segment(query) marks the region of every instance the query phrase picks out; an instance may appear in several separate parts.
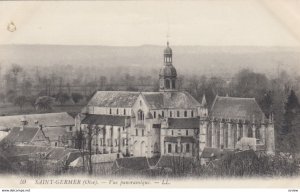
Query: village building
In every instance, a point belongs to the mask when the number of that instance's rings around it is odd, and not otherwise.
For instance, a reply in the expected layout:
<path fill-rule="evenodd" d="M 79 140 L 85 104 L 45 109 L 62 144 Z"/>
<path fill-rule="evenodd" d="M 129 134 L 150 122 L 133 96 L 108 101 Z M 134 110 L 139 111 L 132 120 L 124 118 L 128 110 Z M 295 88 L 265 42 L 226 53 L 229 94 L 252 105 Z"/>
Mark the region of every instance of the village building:
<path fill-rule="evenodd" d="M 208 109 L 205 96 L 203 96 L 201 104 L 187 92 L 178 90 L 177 83 L 177 71 L 173 65 L 172 50 L 167 42 L 167 46 L 164 52 L 164 63 L 159 73 L 159 92 L 137 92 L 115 91 L 97 91 L 77 119 L 80 119 L 81 124 L 80 129 L 86 132 L 87 128 L 91 128 L 94 130 L 93 143 L 93 149 L 98 153 L 118 153 L 122 156 L 147 157 L 171 156 L 200 157 L 205 147 L 231 150 L 235 150 L 237 146 L 237 142 L 243 137 L 254 138 L 255 145 L 269 153 L 274 153 L 274 129 L 273 118 L 266 119 L 265 115 L 261 110 L 254 98 L 216 97 L 211 109 Z"/>

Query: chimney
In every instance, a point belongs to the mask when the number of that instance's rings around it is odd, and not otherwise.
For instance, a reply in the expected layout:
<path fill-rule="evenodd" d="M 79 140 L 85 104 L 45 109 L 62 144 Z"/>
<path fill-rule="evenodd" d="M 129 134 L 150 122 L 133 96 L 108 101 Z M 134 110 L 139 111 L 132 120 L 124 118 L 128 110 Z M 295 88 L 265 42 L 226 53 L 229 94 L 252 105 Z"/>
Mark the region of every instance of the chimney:
<path fill-rule="evenodd" d="M 23 131 L 25 126 L 25 124 L 26 126 L 28 122 L 27 121 L 24 115 L 21 119 L 21 126 L 20 131 Z"/>

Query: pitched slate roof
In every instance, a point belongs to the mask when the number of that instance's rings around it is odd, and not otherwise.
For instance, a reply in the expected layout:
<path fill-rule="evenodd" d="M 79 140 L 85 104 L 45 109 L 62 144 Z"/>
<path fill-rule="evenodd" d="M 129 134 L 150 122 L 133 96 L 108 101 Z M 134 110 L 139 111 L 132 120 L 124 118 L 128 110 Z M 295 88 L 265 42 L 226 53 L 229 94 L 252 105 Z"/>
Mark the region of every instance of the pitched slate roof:
<path fill-rule="evenodd" d="M 140 93 L 138 92 L 118 91 L 97 91 L 88 103 L 88 106 L 108 107 L 112 107 L 112 108 L 116 107 L 121 108 L 131 108 L 135 102 Z"/>
<path fill-rule="evenodd" d="M 51 141 L 59 140 L 59 137 L 64 136 L 67 138 L 70 138 L 72 136 L 72 132 L 67 132 L 65 128 L 63 127 L 44 127 L 43 130 L 44 133 L 47 138 Z"/>
<path fill-rule="evenodd" d="M 13 143 L 17 142 L 26 143 L 30 143 L 33 139 L 37 133 L 40 129 L 41 128 L 35 127 L 24 127 L 22 132 L 20 127 L 16 127 L 12 128 L 8 135 L 1 141 L 8 141 Z"/>
<path fill-rule="evenodd" d="M 125 119 L 127 118 L 126 116 L 122 116 L 106 115 L 101 115 L 89 114 L 83 119 L 81 123 L 83 124 L 98 125 L 108 125 L 121 126 L 125 126 Z"/>
<path fill-rule="evenodd" d="M 168 118 L 168 120 L 169 128 L 174 129 L 192 129 L 199 128 L 199 122 L 200 124 L 199 118 Z"/>
<path fill-rule="evenodd" d="M 211 109 L 211 116 L 219 118 L 247 120 L 252 121 L 254 115 L 256 121 L 257 120 L 261 120 L 264 115 L 264 114 L 254 98 L 246 98 L 228 97 L 224 97 L 216 96 L 216 97 Z"/>
<path fill-rule="evenodd" d="M 141 170 L 145 170 L 150 169 L 150 167 L 149 165 L 146 157 L 130 157 L 128 158 L 122 158 L 116 159 L 116 162 L 119 168 L 123 168 L 132 170 L 136 170 L 140 171 Z"/>
<path fill-rule="evenodd" d="M 164 141 L 167 142 L 177 143 L 178 138 L 179 139 L 181 143 L 194 143 L 195 141 L 195 139 L 191 136 L 178 136 L 176 137 L 169 136 L 165 137 Z"/>
<path fill-rule="evenodd" d="M 194 158 L 193 157 L 189 157 L 173 156 L 172 156 L 165 155 L 161 156 L 157 164 L 156 165 L 157 168 L 167 168 L 165 167 L 172 168 L 177 167 L 182 166 L 180 167 L 185 167 L 187 172 L 189 172 L 192 167 L 194 162 Z"/>
<path fill-rule="evenodd" d="M 0 126 L 8 128 L 17 127 L 21 125 L 21 119 L 25 117 L 26 121 L 28 122 L 28 126 L 36 126 L 34 122 L 38 121 L 38 124 L 45 126 L 61 126 L 74 125 L 75 123 L 74 118 L 71 116 L 66 112 L 61 112 L 59 113 L 53 113 L 33 114 L 23 115 L 5 116 L 1 116 L 0 119 Z"/>
<path fill-rule="evenodd" d="M 221 150 L 217 148 L 215 148 L 205 147 L 202 152 L 201 154 L 201 158 L 209 158 L 216 157 L 216 158 L 220 157 L 221 153 Z"/>
<path fill-rule="evenodd" d="M 201 104 L 187 92 L 183 91 L 178 91 L 169 93 L 163 92 L 142 92 L 142 94 L 147 102 L 151 110 L 152 109 L 171 108 L 189 109 L 194 108 L 195 108 L 202 105 Z"/>
<path fill-rule="evenodd" d="M 92 155 L 92 163 L 96 164 L 99 163 L 114 162 L 117 158 L 117 153 L 112 153 L 110 154 L 96 154 Z M 81 156 L 77 158 L 70 163 L 70 166 L 75 167 L 82 167 L 83 165 L 83 160 L 82 156 Z M 87 161 L 84 162 L 87 163 Z"/>

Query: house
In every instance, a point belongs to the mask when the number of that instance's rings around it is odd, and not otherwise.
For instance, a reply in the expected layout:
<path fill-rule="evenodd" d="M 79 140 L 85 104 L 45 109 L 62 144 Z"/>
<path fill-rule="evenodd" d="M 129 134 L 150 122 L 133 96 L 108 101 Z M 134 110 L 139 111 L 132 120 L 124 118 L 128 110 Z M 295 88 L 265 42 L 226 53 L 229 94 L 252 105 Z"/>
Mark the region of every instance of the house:
<path fill-rule="evenodd" d="M 50 142 L 46 137 L 41 127 L 34 127 L 22 126 L 20 127 L 15 127 L 10 130 L 7 136 L 0 141 L 0 145 L 3 145 L 4 149 L 7 145 L 30 145 L 45 146 L 49 146 L 50 144 Z"/>
<path fill-rule="evenodd" d="M 49 141 L 51 146 L 54 147 L 67 147 L 74 148 L 74 141 L 73 132 L 67 131 L 66 128 L 62 127 L 44 127 L 42 129 L 45 135 L 45 136 Z"/>
<path fill-rule="evenodd" d="M 123 158 L 119 158 L 114 161 L 112 168 L 113 173 L 117 175 L 137 175 L 142 174 L 146 172 L 150 169 L 150 166 L 146 157 L 127 157 Z"/>

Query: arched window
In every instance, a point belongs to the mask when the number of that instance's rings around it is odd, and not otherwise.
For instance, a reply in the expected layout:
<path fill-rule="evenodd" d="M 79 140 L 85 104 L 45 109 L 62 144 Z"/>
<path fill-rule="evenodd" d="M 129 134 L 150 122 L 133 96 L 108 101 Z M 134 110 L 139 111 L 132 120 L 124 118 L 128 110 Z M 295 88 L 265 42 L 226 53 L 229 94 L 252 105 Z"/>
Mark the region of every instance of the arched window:
<path fill-rule="evenodd" d="M 188 136 L 188 130 L 186 130 L 186 136 Z"/>
<path fill-rule="evenodd" d="M 194 113 L 192 109 L 191 113 L 191 117 L 194 117 Z"/>
<path fill-rule="evenodd" d="M 155 119 L 156 117 L 156 112 L 154 110 L 153 115 Z"/>
<path fill-rule="evenodd" d="M 109 110 L 109 114 L 112 114 L 112 109 L 110 108 Z"/>
<path fill-rule="evenodd" d="M 172 111 L 170 111 L 170 117 L 172 117 Z"/>
<path fill-rule="evenodd" d="M 124 109 L 123 112 L 124 115 L 126 115 L 126 109 Z"/>
<path fill-rule="evenodd" d="M 165 81 L 166 86 L 164 86 L 168 89 L 170 89 L 170 82 L 167 78 Z"/>
<path fill-rule="evenodd" d="M 143 111 L 139 110 L 138 113 L 138 120 L 144 120 L 144 115 Z"/>
<path fill-rule="evenodd" d="M 187 117 L 187 111 L 184 111 L 184 117 Z"/>
<path fill-rule="evenodd" d="M 177 111 L 177 117 L 180 117 L 180 113 L 181 112 Z"/>

